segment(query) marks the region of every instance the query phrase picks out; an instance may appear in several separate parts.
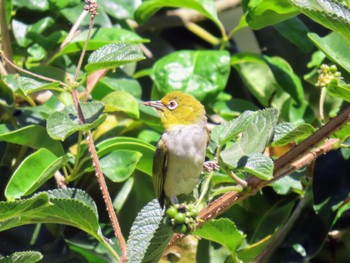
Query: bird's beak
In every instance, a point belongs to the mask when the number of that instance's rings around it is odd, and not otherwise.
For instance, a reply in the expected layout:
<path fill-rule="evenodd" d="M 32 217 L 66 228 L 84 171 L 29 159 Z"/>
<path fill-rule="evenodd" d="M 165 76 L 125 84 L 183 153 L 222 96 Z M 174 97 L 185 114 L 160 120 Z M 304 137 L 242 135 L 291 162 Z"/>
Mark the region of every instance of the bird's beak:
<path fill-rule="evenodd" d="M 160 111 L 164 111 L 165 106 L 163 106 L 165 105 L 160 102 L 162 101 L 145 101 L 143 104 L 143 105 L 148 106 L 155 108 L 155 109 Z"/>

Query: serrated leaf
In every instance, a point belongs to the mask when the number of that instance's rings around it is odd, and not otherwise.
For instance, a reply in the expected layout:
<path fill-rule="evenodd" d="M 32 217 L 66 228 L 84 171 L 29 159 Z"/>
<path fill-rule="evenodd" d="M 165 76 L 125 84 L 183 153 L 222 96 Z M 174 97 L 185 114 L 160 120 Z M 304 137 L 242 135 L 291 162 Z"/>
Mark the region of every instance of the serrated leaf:
<path fill-rule="evenodd" d="M 350 102 L 350 84 L 345 83 L 344 81 L 332 80 L 327 86 L 327 91 L 331 96 L 343 99 L 344 100 Z"/>
<path fill-rule="evenodd" d="M 350 53 L 350 49 L 349 42 L 345 39 L 339 34 L 335 32 L 331 32 L 331 33 L 323 37 L 321 37 L 314 33 L 309 33 L 308 36 L 311 40 L 329 59 L 335 63 L 339 65 L 349 72 L 350 72 L 350 63 L 347 58 Z"/>
<path fill-rule="evenodd" d="M 305 123 L 295 124 L 290 122 L 287 122 L 279 124 L 275 127 L 275 129 L 273 137 L 273 141 L 270 146 L 282 146 L 292 142 L 297 142 L 301 141 L 306 138 L 313 133 L 314 133 L 315 130 L 313 126 L 309 124 Z"/>
<path fill-rule="evenodd" d="M 137 164 L 142 156 L 140 152 L 135 151 L 123 150 L 117 150 L 119 151 L 114 151 L 104 156 L 100 160 L 100 164 L 103 172 L 108 178 L 114 182 L 122 182 L 129 178 L 135 169 Z"/>
<path fill-rule="evenodd" d="M 39 91 L 48 90 L 64 91 L 64 89 L 59 87 L 60 83 L 58 81 L 56 82 L 49 82 L 39 81 L 35 79 L 27 77 L 19 77 L 18 79 L 18 83 L 19 87 L 23 92 L 26 96 L 27 95 L 31 93 Z"/>
<path fill-rule="evenodd" d="M 171 228 L 162 224 L 163 212 L 159 204 L 158 200 L 154 199 L 145 206 L 138 214 L 131 228 L 127 244 L 128 262 L 132 263 L 147 262 L 158 262 L 170 239 L 173 233 Z"/>
<path fill-rule="evenodd" d="M 225 88 L 230 71 L 230 59 L 228 51 L 177 51 L 179 52 L 174 52 L 158 60 L 153 66 L 152 77 L 154 81 L 155 87 L 154 91 L 161 97 L 170 92 L 175 90 L 179 90 L 191 94 L 201 101 L 212 101 L 213 97 L 215 97 Z"/>
<path fill-rule="evenodd" d="M 122 43 L 117 44 L 112 44 L 106 45 L 95 51 L 91 54 L 88 60 L 88 64 L 85 67 L 86 72 L 89 74 L 97 70 L 102 69 L 110 69 L 115 68 L 128 63 L 135 62 L 139 61 L 145 58 L 138 44 Z"/>
<path fill-rule="evenodd" d="M 250 27 L 255 30 L 264 28 L 264 27 L 276 24 L 297 15 L 298 13 L 297 9 L 290 4 L 287 0 L 257 0 L 253 1 L 249 1 L 246 11 L 246 20 Z"/>
<path fill-rule="evenodd" d="M 218 19 L 214 1 L 208 0 L 187 0 L 183 1 L 169 0 L 150 0 L 142 3 L 136 10 L 134 14 L 135 19 L 139 23 L 143 23 L 146 21 L 154 14 L 159 10 L 164 7 L 186 8 L 195 10 L 199 12 L 203 15 L 210 19 L 218 25 L 218 27 L 222 27 L 221 23 Z"/>
<path fill-rule="evenodd" d="M 49 150 L 57 156 L 61 156 L 64 155 L 64 151 L 63 147 L 61 143 L 53 139 L 48 135 L 47 131 L 44 127 L 37 125 L 30 125 L 22 128 L 16 129 L 14 126 L 6 124 L 0 124 L 0 140 L 16 144 L 27 146 L 36 149 L 45 148 Z"/>
<path fill-rule="evenodd" d="M 87 46 L 87 50 L 95 50 L 100 48 L 105 45 L 115 43 L 133 43 L 133 44 L 146 42 L 149 40 L 139 37 L 135 32 L 128 30 L 120 28 L 110 27 L 112 28 L 101 27 L 103 28 L 97 28 L 93 29 L 91 33 L 91 37 Z M 50 61 L 50 63 L 57 58 L 63 55 L 68 54 L 75 53 L 81 51 L 87 38 L 88 30 L 84 30 L 79 34 L 68 44 L 59 51 Z"/>
<path fill-rule="evenodd" d="M 269 105 L 271 97 L 279 87 L 278 83 L 276 81 L 272 72 L 267 64 L 260 55 L 255 54 L 251 53 L 239 53 L 231 57 L 231 64 L 238 72 L 243 81 L 249 90 L 252 94 L 262 105 L 267 107 Z"/>
<path fill-rule="evenodd" d="M 230 140 L 232 139 L 244 130 L 246 129 L 253 119 L 254 115 L 254 112 L 250 111 L 246 111 L 243 113 L 237 118 L 224 124 L 219 125 L 214 127 L 212 131 L 211 132 L 211 141 L 209 145 L 210 148 L 212 148 L 212 152 L 214 152 L 215 148 L 219 147 L 220 148 Z"/>
<path fill-rule="evenodd" d="M 298 10 L 306 15 L 318 23 L 334 31 L 339 33 L 345 37 L 350 42 L 350 10 L 345 5 L 338 1 L 324 0 L 310 0 L 306 1 L 302 0 L 289 0 L 290 3 L 295 6 Z"/>
<path fill-rule="evenodd" d="M 132 117 L 138 119 L 139 117 L 139 110 L 138 103 L 134 97 L 128 93 L 120 90 L 120 91 L 111 92 L 106 96 L 102 99 L 102 101 L 105 105 L 105 112 L 121 111 L 126 113 Z"/>
<path fill-rule="evenodd" d="M 117 138 L 112 138 L 104 141 L 96 145 L 97 153 L 100 158 L 109 153 L 113 151 L 120 150 L 130 150 L 139 152 L 143 155 L 136 166 L 137 169 L 149 175 L 152 175 L 152 170 L 153 156 L 155 151 L 155 147 L 148 143 L 138 139 L 129 137 L 115 137 Z"/>
<path fill-rule="evenodd" d="M 5 195 L 7 200 L 11 201 L 30 194 L 32 193 L 45 183 L 49 178 L 53 176 L 56 171 L 60 168 L 65 160 L 64 156 L 58 157 L 48 150 L 44 148 L 42 148 L 27 157 L 20 165 L 16 170 L 10 179 L 6 187 L 5 191 Z"/>
<path fill-rule="evenodd" d="M 295 74 L 290 66 L 286 61 L 279 57 L 271 57 L 265 56 L 263 57 L 269 66 L 277 82 L 282 89 L 286 92 L 299 104 L 304 100 L 304 92 L 302 84 L 300 78 Z"/>
<path fill-rule="evenodd" d="M 241 169 L 249 173 L 258 177 L 263 180 L 269 180 L 273 178 L 273 174 L 274 164 L 271 158 L 259 153 L 253 153 L 255 154 L 250 154 L 239 159 L 238 164 L 238 169 Z"/>
<path fill-rule="evenodd" d="M 34 263 L 40 261 L 43 257 L 43 256 L 40 252 L 34 251 L 23 251 L 21 252 L 16 252 L 9 255 L 5 257 L 1 257 L 0 259 L 0 263 Z"/>
<path fill-rule="evenodd" d="M 261 111 L 254 112 L 254 118 L 252 122 L 247 126 L 246 130 L 242 132 L 242 137 L 240 141 L 234 143 L 220 153 L 221 161 L 227 165 L 232 168 L 237 168 L 240 160 L 254 153 L 262 153 L 268 144 L 269 144 L 273 134 L 274 128 L 276 125 L 278 118 L 278 110 L 273 108 L 269 108 Z"/>
<path fill-rule="evenodd" d="M 203 227 L 194 231 L 194 235 L 213 241 L 227 248 L 232 253 L 236 253 L 237 248 L 238 249 L 245 237 L 243 233 L 237 229 L 236 225 L 230 220 L 226 218 L 221 218 L 219 219 L 215 219 L 210 221 L 203 225 Z"/>
<path fill-rule="evenodd" d="M 82 103 L 80 104 L 86 123 L 81 125 L 74 105 L 70 105 L 65 107 L 62 111 L 55 112 L 50 115 L 47 120 L 47 129 L 48 133 L 53 139 L 60 140 L 64 140 L 70 135 L 77 131 L 86 131 L 95 128 L 105 120 L 106 116 L 105 114 L 101 115 L 105 106 L 99 102 L 90 102 L 88 103 Z"/>

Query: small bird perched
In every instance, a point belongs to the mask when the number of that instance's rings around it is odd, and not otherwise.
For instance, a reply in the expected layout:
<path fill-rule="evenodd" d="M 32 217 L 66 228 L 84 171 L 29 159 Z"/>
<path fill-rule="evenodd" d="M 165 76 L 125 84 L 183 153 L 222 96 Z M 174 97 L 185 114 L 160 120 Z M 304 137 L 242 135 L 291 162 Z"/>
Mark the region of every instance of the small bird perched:
<path fill-rule="evenodd" d="M 189 194 L 198 183 L 200 174 L 205 160 L 206 149 L 209 138 L 209 132 L 207 128 L 207 121 L 204 106 L 192 96 L 178 91 L 167 94 L 159 101 L 150 101 L 144 102 L 144 105 L 152 107 L 158 111 L 165 130 L 158 143 L 154 157 L 153 168 L 153 184 L 161 207 L 163 208 L 166 200 L 168 200 L 173 204 L 178 203 L 177 196 L 183 194 Z"/>

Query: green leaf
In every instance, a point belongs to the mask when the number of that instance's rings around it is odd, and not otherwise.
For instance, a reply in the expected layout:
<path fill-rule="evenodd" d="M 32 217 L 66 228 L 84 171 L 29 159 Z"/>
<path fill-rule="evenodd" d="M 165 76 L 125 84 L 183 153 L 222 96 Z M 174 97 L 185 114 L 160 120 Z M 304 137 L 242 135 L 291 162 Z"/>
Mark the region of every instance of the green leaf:
<path fill-rule="evenodd" d="M 327 93 L 334 97 L 340 98 L 346 101 L 350 102 L 350 84 L 345 83 L 344 81 L 332 80 L 327 86 Z"/>
<path fill-rule="evenodd" d="M 131 18 L 132 20 L 134 11 L 135 5 L 134 1 L 129 1 L 127 0 L 125 1 L 106 0 L 99 2 L 99 9 L 101 9 L 111 16 L 119 20 L 122 20 L 130 18 Z"/>
<path fill-rule="evenodd" d="M 254 153 L 243 157 L 239 159 L 238 163 L 238 169 L 241 169 L 249 173 L 258 177 L 263 180 L 269 180 L 273 178 L 273 174 L 274 164 L 271 158 L 268 157 L 260 153 Z"/>
<path fill-rule="evenodd" d="M 350 63 L 347 58 L 350 53 L 350 49 L 349 42 L 344 39 L 341 35 L 335 32 L 333 32 L 324 37 L 320 37 L 314 33 L 309 33 L 308 36 L 313 42 L 321 51 L 325 53 L 328 58 L 335 63 L 336 63 L 342 67 L 350 73 Z"/>
<path fill-rule="evenodd" d="M 113 201 L 113 206 L 115 210 L 119 213 L 120 209 L 121 210 L 129 195 L 130 194 L 134 184 L 134 177 L 129 177 L 124 183 L 122 187 L 116 196 Z"/>
<path fill-rule="evenodd" d="M 133 62 L 139 61 L 145 58 L 144 57 L 142 51 L 137 44 L 124 43 L 112 44 L 106 45 L 95 51 L 91 54 L 88 60 L 88 64 L 85 67 L 86 73 L 90 74 L 95 71 L 101 69 L 110 69 L 114 68 Z"/>
<path fill-rule="evenodd" d="M 279 124 L 275 127 L 275 129 L 273 137 L 273 141 L 270 146 L 282 146 L 292 142 L 299 142 L 306 138 L 315 132 L 315 130 L 313 126 L 307 123 L 305 123 L 295 124 L 290 122 L 287 122 Z"/>
<path fill-rule="evenodd" d="M 342 35 L 350 42 L 350 11 L 348 7 L 338 1 L 324 0 L 310 0 L 306 1 L 302 0 L 289 0 L 289 2 L 297 8 L 301 12 L 318 23 Z"/>
<path fill-rule="evenodd" d="M 135 138 L 127 137 L 115 137 L 117 138 L 112 138 L 104 141 L 96 145 L 97 153 L 100 158 L 110 152 L 118 150 L 125 150 L 134 151 L 138 152 L 142 154 L 142 156 L 136 166 L 137 169 L 149 175 L 152 175 L 152 169 L 153 157 L 155 150 L 154 146 L 141 140 Z"/>
<path fill-rule="evenodd" d="M 219 28 L 223 27 L 217 16 L 217 12 L 216 10 L 214 1 L 208 0 L 185 0 L 181 1 L 171 0 L 149 0 L 142 3 L 136 10 L 134 14 L 135 19 L 139 23 L 143 23 L 146 21 L 160 9 L 166 7 L 185 8 L 192 9 L 197 11 L 211 20 L 218 25 Z"/>
<path fill-rule="evenodd" d="M 265 107 L 269 106 L 270 99 L 271 97 L 279 87 L 278 83 L 276 81 L 272 72 L 267 64 L 260 55 L 255 54 L 251 53 L 239 53 L 231 57 L 231 64 L 238 72 L 243 81 L 249 90 L 256 99 Z"/>
<path fill-rule="evenodd" d="M 214 219 L 204 224 L 202 228 L 195 230 L 193 234 L 202 238 L 213 241 L 225 247 L 233 253 L 235 254 L 241 243 L 244 240 L 245 236 L 242 232 L 238 230 L 235 224 L 230 220 L 226 218 L 222 218 L 218 219 Z"/>
<path fill-rule="evenodd" d="M 10 87 L 0 78 L 0 104 L 1 102 L 1 101 L 5 101 L 7 105 L 9 105 L 13 104 L 14 100 L 14 95 Z"/>
<path fill-rule="evenodd" d="M 120 182 L 124 181 L 129 178 L 135 169 L 137 164 L 142 156 L 141 152 L 122 150 L 117 150 L 119 151 L 114 151 L 106 155 L 101 158 L 100 163 L 103 173 L 111 180 L 114 182 Z"/>
<path fill-rule="evenodd" d="M 273 134 L 274 128 L 276 125 L 278 118 L 278 110 L 271 108 L 265 110 L 254 112 L 254 118 L 244 131 L 242 132 L 242 136 L 241 140 L 236 142 L 232 144 L 220 153 L 221 161 L 230 167 L 235 168 L 242 166 L 242 162 L 243 164 L 251 154 L 256 153 L 262 153 L 268 144 L 269 144 Z M 263 167 L 266 164 L 262 163 Z"/>
<path fill-rule="evenodd" d="M 18 85 L 25 95 L 27 95 L 31 93 L 39 91 L 48 90 L 64 91 L 64 89 L 59 87 L 60 83 L 58 81 L 56 82 L 45 82 L 36 80 L 32 78 L 26 77 L 19 77 L 18 80 Z"/>
<path fill-rule="evenodd" d="M 191 94 L 201 101 L 211 101 L 225 88 L 228 78 L 230 72 L 229 55 L 228 51 L 181 51 L 177 52 L 174 52 L 158 60 L 154 65 L 152 75 L 158 95 L 162 97 L 166 94 L 174 90 L 180 90 Z"/>
<path fill-rule="evenodd" d="M 98 82 L 93 90 L 91 94 L 95 100 L 100 100 L 107 95 L 113 91 L 122 90 L 130 94 L 136 98 L 141 99 L 142 90 L 141 86 L 137 80 L 127 75 L 122 71 L 117 71 L 112 74 L 108 74 L 100 80 Z"/>
<path fill-rule="evenodd" d="M 36 1 L 26 0 L 13 0 L 13 5 L 19 8 L 25 8 L 29 10 L 40 11 L 47 11 L 49 8 L 49 4 L 48 0 L 40 0 Z"/>
<path fill-rule="evenodd" d="M 34 263 L 40 261 L 43 257 L 43 256 L 40 252 L 34 251 L 24 251 L 20 252 L 16 252 L 9 255 L 5 257 L 1 257 L 0 259 L 0 263 L 14 263 L 12 262 L 21 263 Z"/>
<path fill-rule="evenodd" d="M 297 15 L 298 13 L 297 9 L 290 4 L 287 0 L 253 0 L 249 2 L 246 10 L 246 20 L 250 27 L 255 30 L 264 28 L 264 27 L 276 24 L 288 19 Z"/>
<path fill-rule="evenodd" d="M 211 132 L 211 141 L 209 145 L 210 148 L 213 153 L 217 147 L 219 147 L 219 151 L 222 146 L 223 146 L 230 140 L 231 140 L 235 137 L 240 133 L 246 129 L 248 125 L 252 122 L 255 116 L 254 112 L 250 111 L 245 111 L 247 112 L 242 113 L 239 117 L 233 120 L 221 125 L 215 126 Z"/>
<path fill-rule="evenodd" d="M 105 106 L 99 102 L 90 102 L 88 103 L 82 103 L 80 104 L 86 123 L 81 125 L 74 105 L 70 105 L 65 107 L 62 111 L 58 111 L 50 114 L 47 120 L 47 129 L 48 133 L 53 139 L 60 140 L 64 140 L 70 135 L 77 131 L 87 131 L 96 127 L 104 121 L 106 117 L 106 114 L 101 115 Z"/>
<path fill-rule="evenodd" d="M 263 57 L 269 66 L 277 82 L 281 88 L 289 94 L 290 94 L 293 99 L 299 104 L 304 100 L 304 92 L 302 84 L 300 78 L 295 74 L 290 66 L 286 61 L 279 57 L 271 57 L 265 56 Z"/>
<path fill-rule="evenodd" d="M 5 191 L 5 195 L 8 200 L 13 200 L 28 195 L 32 193 L 36 190 L 50 178 L 54 175 L 54 174 L 62 165 L 65 160 L 63 156 L 58 158 L 52 153 L 48 149 L 42 148 L 32 154 L 26 158 L 16 170 L 10 179 L 6 187 Z"/>
<path fill-rule="evenodd" d="M 91 37 L 87 46 L 87 50 L 95 50 L 105 45 L 115 43 L 141 43 L 149 41 L 141 37 L 132 31 L 120 28 L 107 28 L 103 27 L 101 28 L 97 28 L 93 29 L 91 33 Z M 50 61 L 51 62 L 62 55 L 76 53 L 81 51 L 87 38 L 88 30 L 86 30 L 77 35 L 73 40 L 59 51 Z"/>
<path fill-rule="evenodd" d="M 49 150 L 57 156 L 61 156 L 64 155 L 64 151 L 63 147 L 61 143 L 51 138 L 44 127 L 37 125 L 30 125 L 19 129 L 15 129 L 12 125 L 0 124 L 0 140 L 5 141 L 11 143 L 22 145 L 36 149 L 45 148 Z"/>
<path fill-rule="evenodd" d="M 115 91 L 109 94 L 101 100 L 105 105 L 105 112 L 121 111 L 126 113 L 132 117 L 138 119 L 139 117 L 139 110 L 138 103 L 134 97 L 128 93 L 124 91 L 120 90 L 121 91 Z"/>
<path fill-rule="evenodd" d="M 128 262 L 132 263 L 145 262 L 158 262 L 169 242 L 173 233 L 170 227 L 166 226 L 162 223 L 163 216 L 163 212 L 159 205 L 158 200 L 154 199 L 145 206 L 138 214 L 131 228 L 127 244 Z"/>
<path fill-rule="evenodd" d="M 314 47 L 313 43 L 310 40 L 307 36 L 307 34 L 309 30 L 306 25 L 302 22 L 302 20 L 297 17 L 293 17 L 280 23 L 274 25 L 274 27 L 282 36 L 302 50 L 305 54 L 311 52 Z"/>

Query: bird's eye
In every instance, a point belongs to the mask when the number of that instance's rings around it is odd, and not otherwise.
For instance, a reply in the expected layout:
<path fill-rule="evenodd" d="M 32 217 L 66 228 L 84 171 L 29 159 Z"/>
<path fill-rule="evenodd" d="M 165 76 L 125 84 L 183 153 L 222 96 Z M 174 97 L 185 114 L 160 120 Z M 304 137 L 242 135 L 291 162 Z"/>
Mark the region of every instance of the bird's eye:
<path fill-rule="evenodd" d="M 168 104 L 168 109 L 170 110 L 174 110 L 178 105 L 176 101 L 170 101 Z"/>

